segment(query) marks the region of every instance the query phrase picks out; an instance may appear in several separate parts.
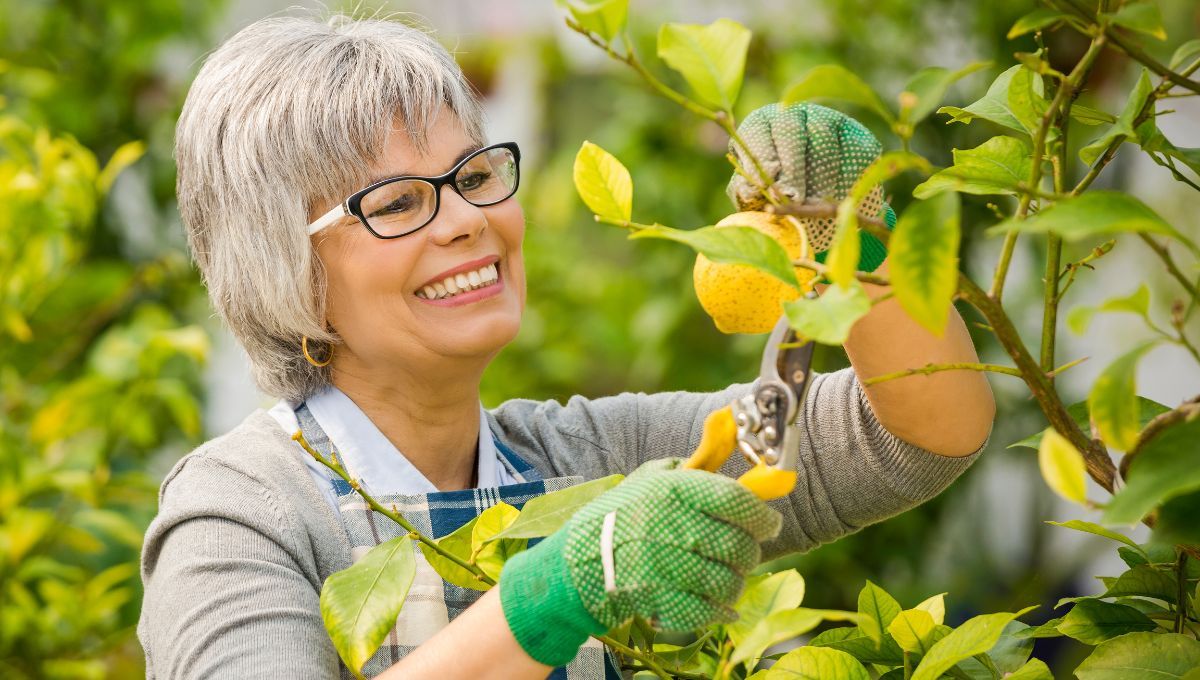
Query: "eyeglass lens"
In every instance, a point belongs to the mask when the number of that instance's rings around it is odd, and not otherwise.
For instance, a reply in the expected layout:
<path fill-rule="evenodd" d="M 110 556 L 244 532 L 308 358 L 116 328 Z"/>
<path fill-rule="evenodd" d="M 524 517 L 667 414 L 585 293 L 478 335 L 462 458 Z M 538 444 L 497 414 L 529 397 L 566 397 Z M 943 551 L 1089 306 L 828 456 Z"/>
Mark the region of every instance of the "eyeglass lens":
<path fill-rule="evenodd" d="M 432 218 L 437 206 L 436 190 L 432 184 L 424 180 L 406 179 L 381 185 L 361 198 L 360 208 L 372 230 L 382 236 L 398 236 L 420 228 Z M 468 158 L 454 177 L 455 186 L 464 199 L 476 206 L 486 206 L 505 200 L 515 191 L 518 173 L 516 160 L 510 149 L 500 147 L 481 151 Z"/>

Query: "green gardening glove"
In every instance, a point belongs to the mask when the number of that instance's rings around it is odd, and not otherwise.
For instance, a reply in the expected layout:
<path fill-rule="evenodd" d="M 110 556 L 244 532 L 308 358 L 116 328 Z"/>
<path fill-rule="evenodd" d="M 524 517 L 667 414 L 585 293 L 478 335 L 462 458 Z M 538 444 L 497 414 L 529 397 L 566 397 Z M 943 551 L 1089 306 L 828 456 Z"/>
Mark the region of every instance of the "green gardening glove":
<path fill-rule="evenodd" d="M 807 203 L 826 202 L 839 203 L 862 173 L 881 154 L 881 145 L 871 133 L 857 121 L 833 109 L 810 103 L 799 103 L 791 105 L 770 104 L 757 109 L 747 116 L 738 129 L 739 134 L 775 182 L 776 188 L 789 200 Z M 766 202 L 759 187 L 735 172 L 727 187 L 727 193 L 739 211 L 764 210 Z M 835 220 L 831 218 L 804 220 L 817 261 L 823 262 L 835 231 Z M 886 248 L 877 238 L 865 231 L 860 231 L 862 247 L 858 269 L 867 272 L 874 271 L 886 257 Z M 895 225 L 896 213 L 884 202 L 882 187 L 876 187 L 860 208 L 860 214 L 876 217 L 882 213 L 889 230 Z M 754 177 L 754 164 L 731 139 L 729 147 L 741 166 Z"/>
<path fill-rule="evenodd" d="M 760 543 L 778 534 L 782 517 L 732 478 L 703 471 L 679 469 L 680 459 L 659 459 L 642 465 L 621 483 L 579 510 L 561 529 L 537 545 L 508 560 L 498 581 L 505 618 L 522 648 L 535 660 L 554 667 L 570 662 L 590 635 L 596 635 L 638 616 L 663 629 L 684 631 L 737 618 L 731 607 L 743 588 L 745 575 L 760 562 Z"/>

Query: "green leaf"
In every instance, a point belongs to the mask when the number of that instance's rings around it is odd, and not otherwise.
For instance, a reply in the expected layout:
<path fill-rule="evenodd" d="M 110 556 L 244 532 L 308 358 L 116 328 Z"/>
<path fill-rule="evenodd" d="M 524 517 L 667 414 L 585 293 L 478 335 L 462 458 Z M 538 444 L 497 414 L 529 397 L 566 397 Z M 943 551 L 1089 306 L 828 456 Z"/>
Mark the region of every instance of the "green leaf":
<path fill-rule="evenodd" d="M 790 325 L 802 336 L 823 344 L 836 345 L 844 343 L 854 323 L 871 311 L 871 302 L 861 284 L 856 279 L 848 288 L 835 284 L 828 287 L 817 299 L 801 298 L 782 304 Z"/>
<path fill-rule="evenodd" d="M 1200 442 L 1200 419 L 1194 419 L 1167 428 L 1144 445 L 1129 466 L 1125 487 L 1115 494 L 1105 509 L 1102 519 L 1106 523 L 1127 525 L 1136 523 L 1157 506 L 1171 498 L 1200 489 L 1200 469 L 1197 442 Z"/>
<path fill-rule="evenodd" d="M 1137 365 L 1142 356 L 1156 345 L 1156 340 L 1142 344 L 1114 360 L 1097 378 L 1089 394 L 1088 401 L 1090 415 L 1103 441 L 1108 445 L 1123 451 L 1129 451 L 1137 442 L 1139 431 L 1139 408 L 1136 389 L 1136 375 Z"/>
<path fill-rule="evenodd" d="M 1124 108 L 1114 124 L 1099 138 L 1080 150 L 1079 155 L 1084 162 L 1090 165 L 1094 163 L 1113 141 L 1123 141 L 1136 139 L 1137 134 L 1133 126 L 1136 119 L 1154 88 L 1147 69 L 1142 69 L 1139 79 Z"/>
<path fill-rule="evenodd" d="M 1173 497 L 1159 508 L 1152 538 L 1153 541 L 1169 545 L 1184 544 L 1200 544 L 1200 522 L 1196 522 L 1200 515 L 1200 491 Z"/>
<path fill-rule="evenodd" d="M 967 75 L 991 66 L 991 62 L 975 62 L 955 71 L 939 67 L 927 67 L 917 72 L 904 87 L 903 92 L 911 93 L 915 98 L 915 104 L 908 110 L 902 109 L 902 115 L 906 114 L 908 121 L 915 125 L 926 117 L 938 107 L 950 86 Z"/>
<path fill-rule="evenodd" d="M 1151 0 L 1147 2 L 1133 2 L 1125 4 L 1120 10 L 1113 14 L 1104 15 L 1114 24 L 1151 36 L 1159 40 L 1167 40 L 1167 34 L 1163 26 L 1161 13 L 1155 1 Z"/>
<path fill-rule="evenodd" d="M 1000 613 L 977 616 L 968 620 L 936 643 L 922 659 L 912 676 L 911 680 L 935 680 L 956 664 L 975 655 L 986 652 L 996 644 L 1008 623 L 1037 606 L 1031 606 L 1014 613 Z"/>
<path fill-rule="evenodd" d="M 1005 135 L 994 137 L 976 148 L 965 150 L 953 149 L 954 165 L 938 172 L 914 189 L 913 196 L 923 200 L 946 190 L 979 195 L 1016 195 L 1018 185 L 1028 180 L 1032 165 L 1030 143 L 1024 140 Z"/>
<path fill-rule="evenodd" d="M 882 588 L 867 580 L 858 597 L 858 611 L 865 617 L 859 624 L 860 630 L 874 641 L 878 649 L 883 639 L 883 635 L 895 618 L 901 613 L 902 609 L 898 602 Z"/>
<path fill-rule="evenodd" d="M 897 300 L 909 315 L 925 328 L 938 337 L 943 336 L 958 283 L 958 252 L 960 241 L 960 199 L 955 193 L 942 193 L 926 201 L 914 201 L 900 217 L 889 242 L 889 273 Z"/>
<path fill-rule="evenodd" d="M 1075 519 L 1064 522 L 1046 521 L 1047 524 L 1071 529 L 1100 536 L 1123 543 L 1144 554 L 1141 547 L 1134 541 L 1128 537 L 1120 533 L 1113 531 L 1091 522 Z"/>
<path fill-rule="evenodd" d="M 845 652 L 833 648 L 804 646 L 790 652 L 777 661 L 769 670 L 765 677 L 769 680 L 870 680 L 870 675 L 860 662 Z"/>
<path fill-rule="evenodd" d="M 1020 639 L 1060 637 L 1063 635 L 1057 628 L 1062 621 L 1064 617 L 1052 618 L 1041 625 L 1028 627 L 1014 633 L 1012 637 Z"/>
<path fill-rule="evenodd" d="M 730 659 L 730 664 L 739 664 L 758 659 L 767 648 L 778 643 L 794 638 L 811 630 L 821 623 L 825 618 L 820 610 L 805 609 L 801 608 L 777 611 L 759 620 L 735 647 Z"/>
<path fill-rule="evenodd" d="M 1038 659 L 1031 659 L 1018 670 L 1005 676 L 1005 680 L 1055 680 L 1046 663 Z"/>
<path fill-rule="evenodd" d="M 932 167 L 928 160 L 918 154 L 902 151 L 890 151 L 883 154 L 864 170 L 849 192 L 847 198 L 852 199 L 856 208 L 865 200 L 878 185 L 904 172 L 911 171 L 916 171 L 926 174 L 932 173 Z"/>
<path fill-rule="evenodd" d="M 1200 39 L 1193 39 L 1181 45 L 1177 48 L 1169 62 L 1169 67 L 1173 70 L 1177 70 L 1196 57 L 1200 55 Z"/>
<path fill-rule="evenodd" d="M 753 628 L 762 620 L 779 611 L 796 609 L 804 598 L 805 586 L 803 577 L 794 570 L 786 570 L 748 581 L 745 590 L 735 604 L 734 609 L 739 615 L 738 620 L 728 625 L 727 632 L 736 645 L 742 644 Z"/>
<path fill-rule="evenodd" d="M 903 650 L 924 655 L 933 644 L 931 640 L 936 624 L 929 612 L 914 609 L 903 611 L 897 615 L 888 626 L 888 631 L 896 642 Z"/>
<path fill-rule="evenodd" d="M 419 547 L 432 568 L 446 581 L 460 587 L 482 591 L 490 590 L 491 586 L 479 578 L 472 572 L 464 568 L 424 543 L 420 543 Z M 472 555 L 472 536 L 477 517 L 450 534 L 436 540 L 439 547 L 465 562 L 469 562 Z"/>
<path fill-rule="evenodd" d="M 378 649 L 395 624 L 415 575 L 416 563 L 411 541 L 407 536 L 401 536 L 375 546 L 353 566 L 333 574 L 326 580 L 320 594 L 320 610 L 327 630 L 341 658 L 356 675 L 360 673 L 363 666 Z"/>
<path fill-rule="evenodd" d="M 854 626 L 828 629 L 809 640 L 809 647 L 831 647 L 848 653 L 864 663 L 874 663 L 893 666 L 903 663 L 903 652 L 890 634 L 883 637 L 882 646 L 878 644 L 859 629 Z"/>
<path fill-rule="evenodd" d="M 835 284 L 848 287 L 854 281 L 861 254 L 861 241 L 858 224 L 857 205 L 853 197 L 847 196 L 842 202 L 838 209 L 835 232 L 826 255 L 826 261 L 829 279 Z"/>
<path fill-rule="evenodd" d="M 1039 468 L 1046 483 L 1056 493 L 1066 499 L 1081 504 L 1086 504 L 1086 468 L 1082 455 L 1074 445 L 1050 426 L 1043 433 L 1038 450 Z"/>
<path fill-rule="evenodd" d="M 1073 332 L 1080 335 L 1086 332 L 1091 320 L 1096 312 L 1128 312 L 1140 315 L 1149 325 L 1149 288 L 1143 284 L 1131 294 L 1123 297 L 1111 298 L 1097 307 L 1080 306 L 1072 309 L 1068 314 L 1067 323 Z"/>
<path fill-rule="evenodd" d="M 658 56 L 682 75 L 696 93 L 707 103 L 725 111 L 732 111 L 742 86 L 747 51 L 752 33 L 745 27 L 731 19 L 721 18 L 706 26 L 671 23 L 663 24 L 658 35 Z"/>
<path fill-rule="evenodd" d="M 791 260 L 783 246 L 773 238 L 752 227 L 731 225 L 709 226 L 691 230 L 683 230 L 657 225 L 636 230 L 629 235 L 630 239 L 655 238 L 676 241 L 689 246 L 714 262 L 747 265 L 765 272 L 792 286 L 799 286 Z"/>
<path fill-rule="evenodd" d="M 944 113 L 951 116 L 950 122 L 959 122 L 967 124 L 978 117 L 1016 131 L 1024 133 L 1026 129 L 1011 110 L 1009 102 L 1009 90 L 1015 75 L 1025 68 L 1021 65 L 1016 65 L 999 75 L 989 88 L 984 97 L 964 108 L 946 106 L 938 109 L 938 113 Z M 1040 98 L 1043 90 L 1041 78 L 1034 74 L 1031 81 L 1034 94 Z"/>
<path fill-rule="evenodd" d="M 629 0 L 555 0 L 558 5 L 567 8 L 576 22 L 589 31 L 598 35 L 608 44 L 625 29 Z"/>
<path fill-rule="evenodd" d="M 544 537 L 556 532 L 581 507 L 615 486 L 623 479 L 623 475 L 616 474 L 575 485 L 533 498 L 526 502 L 520 514 L 514 522 L 487 540 Z"/>
<path fill-rule="evenodd" d="M 871 110 L 890 124 L 894 123 L 895 116 L 873 89 L 853 72 L 839 65 L 827 64 L 817 66 L 810 70 L 797 82 L 788 87 L 783 94 L 783 106 L 810 100 L 834 100 L 846 102 Z"/>
<path fill-rule="evenodd" d="M 1140 565 L 1131 568 L 1112 581 L 1101 597 L 1140 596 L 1153 598 L 1173 603 L 1177 600 L 1177 582 L 1172 572 L 1160 570 L 1148 565 Z"/>
<path fill-rule="evenodd" d="M 632 212 L 632 184 L 630 174 L 620 161 L 603 149 L 589 141 L 585 141 L 576 156 L 573 171 L 573 177 L 577 192 L 588 207 L 595 214 L 608 219 L 623 221 L 630 221 Z"/>
<path fill-rule="evenodd" d="M 1043 29 L 1066 19 L 1069 15 L 1054 9 L 1044 8 L 1039 8 L 1019 18 L 1007 34 L 1007 39 L 1012 40 L 1025 34 Z"/>
<path fill-rule="evenodd" d="M 1028 68 L 1022 66 L 1012 77 L 1007 94 L 1008 109 L 1011 114 L 1030 135 L 1035 134 L 1040 127 L 1043 115 L 1048 107 L 1048 102 L 1041 96 L 1042 88 L 1041 76 Z"/>
<path fill-rule="evenodd" d="M 1011 231 L 1026 233 L 1054 232 L 1071 242 L 1101 234 L 1117 232 L 1140 232 L 1164 234 L 1190 244 L 1190 241 L 1141 201 L 1128 194 L 1116 191 L 1096 190 L 1059 202 L 1024 220 L 1008 220 L 988 229 L 987 234 L 992 236 Z"/>
<path fill-rule="evenodd" d="M 1115 123 L 1118 118 L 1103 111 L 1076 103 L 1071 106 L 1071 116 L 1075 121 L 1086 125 L 1093 126 L 1108 123 Z"/>
<path fill-rule="evenodd" d="M 1097 600 L 1081 600 L 1071 609 L 1058 627 L 1059 631 L 1066 635 L 1089 645 L 1097 645 L 1116 636 L 1138 631 L 1154 631 L 1158 625 L 1143 613 L 1131 607 Z"/>
<path fill-rule="evenodd" d="M 1172 409 L 1152 400 L 1138 396 L 1140 430 L 1145 427 L 1148 422 L 1158 415 Z M 1089 422 L 1088 406 L 1086 400 L 1069 405 L 1066 409 L 1075 422 L 1085 434 L 1090 433 L 1091 429 Z M 1023 446 L 1037 450 L 1043 433 L 1039 431 L 1017 442 L 1010 444 L 1007 448 Z"/>
<path fill-rule="evenodd" d="M 1031 627 L 1021 622 L 1013 620 L 1004 627 L 998 640 L 985 654 L 977 655 L 970 660 L 964 662 L 959 666 L 970 669 L 979 665 L 986 669 L 995 668 L 1002 677 L 1007 673 L 1015 671 L 1027 662 L 1034 648 L 1034 639 L 1020 638 L 1017 634 Z M 996 674 L 991 672 L 990 676 L 994 678 Z"/>
<path fill-rule="evenodd" d="M 1185 635 L 1176 633 L 1134 632 L 1114 638 L 1100 645 L 1075 669 L 1075 676 L 1080 680 L 1165 680 L 1169 678 L 1181 678 L 1186 673 L 1200 665 L 1200 642 Z"/>
<path fill-rule="evenodd" d="M 518 519 L 520 512 L 514 507 L 504 502 L 500 502 L 481 513 L 473 524 L 471 535 L 471 553 L 476 556 L 476 564 L 486 574 L 494 580 L 498 580 L 502 568 L 507 559 L 526 547 L 527 541 L 523 539 L 504 539 L 494 542 L 498 535 L 508 528 Z"/>

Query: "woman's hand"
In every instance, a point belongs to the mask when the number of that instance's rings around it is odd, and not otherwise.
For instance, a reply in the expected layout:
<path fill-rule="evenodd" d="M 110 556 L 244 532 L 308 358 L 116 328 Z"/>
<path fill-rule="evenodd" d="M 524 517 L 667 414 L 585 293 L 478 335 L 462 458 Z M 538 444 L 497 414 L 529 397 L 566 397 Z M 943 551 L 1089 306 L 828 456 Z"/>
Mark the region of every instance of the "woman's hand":
<path fill-rule="evenodd" d="M 781 516 L 732 479 L 703 471 L 678 469 L 679 459 L 666 459 L 643 464 L 622 483 L 581 509 L 564 527 L 538 545 L 512 558 L 504 567 L 499 584 L 502 609 L 515 637 L 531 658 L 550 666 L 567 664 L 590 635 L 599 634 L 638 615 L 663 629 L 688 630 L 736 618 L 731 606 L 743 588 L 745 575 L 760 562 L 760 543 L 775 536 L 780 528 Z"/>

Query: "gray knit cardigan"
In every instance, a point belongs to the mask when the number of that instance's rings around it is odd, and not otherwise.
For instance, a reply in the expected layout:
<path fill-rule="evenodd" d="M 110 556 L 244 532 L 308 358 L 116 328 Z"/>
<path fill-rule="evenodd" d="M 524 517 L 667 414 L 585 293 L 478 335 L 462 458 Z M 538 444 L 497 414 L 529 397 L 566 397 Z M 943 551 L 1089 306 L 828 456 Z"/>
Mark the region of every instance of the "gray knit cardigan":
<path fill-rule="evenodd" d="M 141 569 L 145 593 L 138 629 L 150 678 L 339 678 L 338 660 L 319 613 L 319 589 L 329 575 L 351 565 L 350 546 L 338 516 L 318 490 L 302 459 L 303 452 L 265 411 L 257 410 L 231 431 L 208 442 L 179 461 L 161 484 L 158 514 L 146 533 Z M 944 457 L 908 443 L 886 431 L 875 417 L 851 368 L 816 376 L 797 422 L 801 443 L 798 484 L 791 496 L 771 502 L 784 516 L 782 535 L 764 547 L 764 557 L 811 549 L 912 508 L 936 496 L 976 460 L 985 446 L 965 457 Z M 589 479 L 629 472 L 648 459 L 689 455 L 698 442 L 705 415 L 746 392 L 750 384 L 736 384 L 718 392 L 627 393 L 596 399 L 574 396 L 566 402 L 513 399 L 487 412 L 493 434 L 547 478 L 576 475 Z M 748 468 L 739 456 L 732 456 L 722 472 L 736 477 Z"/>

